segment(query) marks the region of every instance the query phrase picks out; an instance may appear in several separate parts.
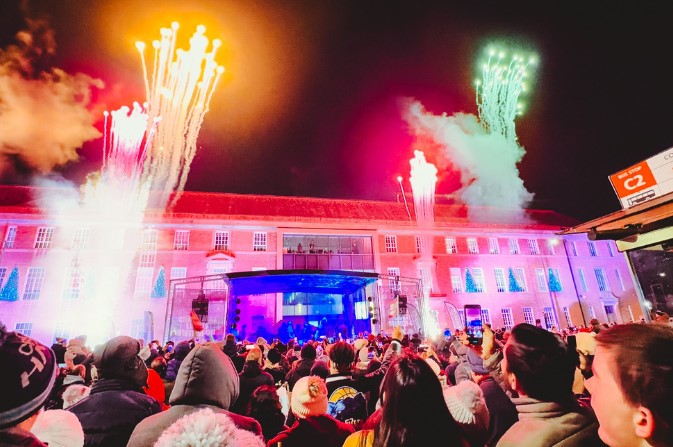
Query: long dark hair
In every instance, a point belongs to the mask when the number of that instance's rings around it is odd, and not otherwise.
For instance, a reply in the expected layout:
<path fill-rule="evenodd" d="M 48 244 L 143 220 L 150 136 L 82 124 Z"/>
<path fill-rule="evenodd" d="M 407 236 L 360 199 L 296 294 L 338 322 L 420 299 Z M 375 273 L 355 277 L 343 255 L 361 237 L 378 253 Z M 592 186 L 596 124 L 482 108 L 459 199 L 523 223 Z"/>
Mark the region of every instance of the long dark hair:
<path fill-rule="evenodd" d="M 381 419 L 374 432 L 374 447 L 398 447 L 428 445 L 435 444 L 438 436 L 450 446 L 460 446 L 467 445 L 464 434 L 449 412 L 443 397 L 441 384 L 430 366 L 418 355 L 411 353 L 405 353 L 396 358 L 386 373 L 380 388 L 381 404 Z"/>
<path fill-rule="evenodd" d="M 284 423 L 286 418 L 282 412 L 282 405 L 274 385 L 259 385 L 252 393 L 247 410 L 247 416 L 254 418 L 259 422 L 262 428 L 263 435 L 265 442 L 276 436 L 279 432 L 286 428 Z"/>

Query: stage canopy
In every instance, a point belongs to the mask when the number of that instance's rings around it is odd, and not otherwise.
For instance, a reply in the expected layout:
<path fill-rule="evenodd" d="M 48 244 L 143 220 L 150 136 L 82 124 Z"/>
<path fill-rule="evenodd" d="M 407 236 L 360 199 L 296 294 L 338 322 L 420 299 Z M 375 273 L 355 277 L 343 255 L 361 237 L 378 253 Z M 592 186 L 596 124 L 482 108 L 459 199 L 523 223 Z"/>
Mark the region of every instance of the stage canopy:
<path fill-rule="evenodd" d="M 295 292 L 348 295 L 362 289 L 379 279 L 379 275 L 375 273 L 350 271 L 332 270 L 266 270 L 262 271 L 242 272 L 227 273 L 222 277 L 229 286 L 229 296 L 240 296 L 273 293 L 284 293 Z"/>

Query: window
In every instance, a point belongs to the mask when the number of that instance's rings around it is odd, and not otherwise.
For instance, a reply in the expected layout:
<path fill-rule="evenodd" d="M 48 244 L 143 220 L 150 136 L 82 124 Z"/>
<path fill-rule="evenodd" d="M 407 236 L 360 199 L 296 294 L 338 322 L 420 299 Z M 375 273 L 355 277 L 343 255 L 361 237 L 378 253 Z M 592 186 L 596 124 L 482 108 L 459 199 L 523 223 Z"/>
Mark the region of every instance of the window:
<path fill-rule="evenodd" d="M 79 249 L 86 248 L 89 242 L 90 230 L 89 228 L 76 228 L 74 231 L 72 246 L 73 249 Z"/>
<path fill-rule="evenodd" d="M 14 248 L 15 238 L 16 240 L 17 227 L 15 226 L 9 226 L 7 229 L 3 246 L 5 248 Z"/>
<path fill-rule="evenodd" d="M 15 331 L 20 333 L 26 336 L 30 336 L 32 331 L 32 323 L 28 322 L 20 322 L 15 324 Z"/>
<path fill-rule="evenodd" d="M 388 235 L 386 236 L 385 237 L 385 248 L 386 252 L 390 253 L 397 252 L 397 243 L 396 236 L 392 236 Z"/>
<path fill-rule="evenodd" d="M 563 291 L 563 287 L 561 281 L 559 270 L 555 268 L 549 268 L 547 273 L 551 272 L 551 274 L 555 280 L 555 283 L 552 283 L 552 278 L 550 277 L 547 278 L 549 282 L 549 287 L 552 292 L 561 292 Z"/>
<path fill-rule="evenodd" d="M 267 251 L 267 233 L 265 232 L 255 232 L 253 236 L 253 251 Z"/>
<path fill-rule="evenodd" d="M 538 241 L 535 239 L 528 239 L 528 244 L 529 250 L 531 255 L 536 255 L 540 254 L 539 249 Z"/>
<path fill-rule="evenodd" d="M 0 267 L 0 289 L 4 284 L 4 280 L 6 276 L 7 272 L 7 268 L 5 267 Z"/>
<path fill-rule="evenodd" d="M 450 268 L 450 277 L 452 289 L 453 293 L 459 293 L 463 292 L 463 288 L 462 281 L 461 272 L 460 268 Z"/>
<path fill-rule="evenodd" d="M 514 324 L 512 310 L 511 308 L 502 308 L 501 311 L 504 326 L 506 330 L 510 330 L 513 328 Z"/>
<path fill-rule="evenodd" d="M 154 269 L 152 268 L 139 267 L 137 271 L 136 282 L 135 286 L 134 297 L 140 299 L 145 298 L 149 298 L 152 286 L 152 282 Z"/>
<path fill-rule="evenodd" d="M 478 254 L 479 252 L 478 243 L 477 238 L 467 238 L 468 253 L 473 254 Z"/>
<path fill-rule="evenodd" d="M 481 311 L 481 315 L 482 323 L 491 325 L 491 322 L 490 313 L 489 309 L 482 308 Z"/>
<path fill-rule="evenodd" d="M 579 277 L 583 292 L 587 292 L 588 290 L 588 288 L 586 278 L 584 272 L 585 271 L 581 268 L 579 268 L 578 271 Z"/>
<path fill-rule="evenodd" d="M 575 241 L 570 241 L 570 251 L 572 256 L 578 256 L 577 247 Z"/>
<path fill-rule="evenodd" d="M 547 281 L 547 280 L 544 269 L 540 268 L 536 268 L 535 270 L 536 278 L 538 286 L 538 291 L 541 292 L 548 292 Z"/>
<path fill-rule="evenodd" d="M 595 243 L 592 241 L 587 241 L 587 245 L 590 256 L 594 257 L 598 255 L 597 254 Z"/>
<path fill-rule="evenodd" d="M 522 268 L 513 268 L 513 273 L 516 280 L 519 285 L 523 290 L 524 292 L 528 290 L 527 288 L 525 276 L 525 270 Z"/>
<path fill-rule="evenodd" d="M 508 238 L 508 243 L 510 254 L 519 254 L 520 252 L 518 241 L 518 240 L 514 238 L 510 238 L 509 240 Z"/>
<path fill-rule="evenodd" d="M 594 319 L 595 318 L 596 318 L 595 310 L 593 306 L 591 305 L 590 304 L 589 309 L 590 318 Z"/>
<path fill-rule="evenodd" d="M 558 242 L 558 240 L 556 239 L 548 239 L 547 242 L 547 246 L 548 254 L 551 255 L 555 255 L 555 246 Z"/>
<path fill-rule="evenodd" d="M 214 241 L 214 250 L 229 250 L 229 231 L 216 231 Z"/>
<path fill-rule="evenodd" d="M 416 236 L 415 238 L 416 244 L 416 252 L 418 253 L 422 253 L 422 239 L 420 236 Z"/>
<path fill-rule="evenodd" d="M 174 280 L 186 278 L 187 272 L 187 268 L 185 267 L 173 267 L 171 268 L 170 277 L 170 281 Z M 185 288 L 185 284 L 179 284 L 181 285 L 176 285 L 175 289 L 183 289 Z"/>
<path fill-rule="evenodd" d="M 553 326 L 557 326 L 554 316 L 553 311 L 551 307 L 544 307 L 543 309 L 543 313 L 545 324 L 547 329 L 551 329 Z"/>
<path fill-rule="evenodd" d="M 453 254 L 457 253 L 457 248 L 456 239 L 453 237 L 446 237 L 445 240 L 446 248 L 446 252 L 449 254 Z"/>
<path fill-rule="evenodd" d="M 156 257 L 156 253 L 154 252 L 145 252 L 140 255 L 139 267 L 144 268 L 153 268 L 155 265 Z"/>
<path fill-rule="evenodd" d="M 492 254 L 499 254 L 500 252 L 499 243 L 498 238 L 493 237 L 489 237 L 489 253 Z"/>
<path fill-rule="evenodd" d="M 472 274 L 474 281 L 476 292 L 485 292 L 484 277 L 482 268 L 473 268 L 472 270 Z"/>
<path fill-rule="evenodd" d="M 620 269 L 615 269 L 615 274 L 617 278 L 619 286 L 621 291 L 626 291 L 625 284 L 624 284 L 622 276 L 619 270 Z"/>
<path fill-rule="evenodd" d="M 631 323 L 635 322 L 635 321 L 631 305 L 627 305 L 627 310 L 629 315 L 630 321 Z"/>
<path fill-rule="evenodd" d="M 494 268 L 494 272 L 496 284 L 496 288 L 497 292 L 501 292 L 501 293 L 506 291 L 506 283 L 504 269 L 502 268 Z"/>
<path fill-rule="evenodd" d="M 42 227 L 38 229 L 38 230 L 34 246 L 35 249 L 46 249 L 50 248 L 51 244 L 53 238 L 54 228 L 46 227 Z"/>
<path fill-rule="evenodd" d="M 419 273 L 422 283 L 423 290 L 428 290 L 429 292 L 433 292 L 432 287 L 433 286 L 432 277 L 430 269 L 426 268 L 420 268 Z"/>
<path fill-rule="evenodd" d="M 189 242 L 190 230 L 176 230 L 174 237 L 174 245 L 173 250 L 180 250 L 184 251 L 189 249 Z"/>
<path fill-rule="evenodd" d="M 212 282 L 211 283 L 212 289 L 217 290 L 224 290 L 226 286 L 223 279 L 219 279 Z M 225 267 L 213 267 L 211 271 L 212 271 L 212 274 L 223 274 L 221 275 L 228 273 L 228 269 Z"/>
<path fill-rule="evenodd" d="M 568 327 L 573 327 L 574 325 L 571 318 L 570 312 L 568 307 L 563 307 L 564 316 L 566 320 Z"/>
<path fill-rule="evenodd" d="M 599 290 L 600 291 L 607 291 L 609 290 L 609 286 L 606 279 L 605 272 L 603 268 L 595 268 L 594 271 Z"/>
<path fill-rule="evenodd" d="M 151 228 L 143 230 L 142 236 L 141 247 L 141 251 L 157 251 L 157 243 L 158 233 L 156 229 Z"/>
<path fill-rule="evenodd" d="M 401 291 L 401 286 L 399 282 L 400 273 L 400 269 L 396 267 L 391 267 L 386 270 L 389 276 L 389 282 L 388 286 L 391 294 Z"/>
<path fill-rule="evenodd" d="M 39 298 L 40 293 L 46 269 L 42 267 L 30 267 L 28 270 L 26 282 L 24 291 L 23 300 L 35 300 Z"/>
<path fill-rule="evenodd" d="M 524 319 L 525 323 L 532 324 L 530 325 L 535 325 L 535 320 L 533 310 L 531 307 L 523 307 L 523 311 Z"/>
<path fill-rule="evenodd" d="M 610 257 L 614 257 L 615 255 L 613 245 L 608 241 L 607 240 L 606 244 L 608 252 Z"/>
<path fill-rule="evenodd" d="M 66 285 L 64 291 L 64 298 L 69 299 L 75 299 L 79 298 L 83 280 L 83 277 L 78 258 L 74 258 L 68 271 L 68 275 L 66 281 Z"/>

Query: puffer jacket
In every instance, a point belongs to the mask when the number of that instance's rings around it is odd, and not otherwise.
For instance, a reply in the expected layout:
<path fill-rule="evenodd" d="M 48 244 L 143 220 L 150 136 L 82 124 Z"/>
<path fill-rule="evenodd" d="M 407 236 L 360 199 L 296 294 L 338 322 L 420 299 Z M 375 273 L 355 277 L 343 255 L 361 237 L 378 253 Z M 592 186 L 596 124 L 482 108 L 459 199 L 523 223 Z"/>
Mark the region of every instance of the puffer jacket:
<path fill-rule="evenodd" d="M 172 359 L 168 361 L 167 366 L 165 377 L 166 381 L 174 381 L 176 378 L 181 364 L 186 357 L 188 355 L 192 348 L 189 342 L 185 341 L 178 343 L 175 347 Z"/>
<path fill-rule="evenodd" d="M 136 425 L 145 418 L 161 411 L 161 406 L 155 399 L 145 394 L 130 381 L 122 379 L 101 379 L 93 384 L 90 395 L 67 409 L 77 416 L 82 426 L 85 436 L 84 446 L 124 447 Z"/>
<path fill-rule="evenodd" d="M 256 360 L 246 362 L 241 373 L 239 375 L 240 392 L 238 397 L 230 409 L 233 412 L 244 415 L 247 414 L 247 407 L 253 391 L 258 387 L 262 385 L 274 385 L 274 380 L 272 375 L 261 369 L 259 364 Z"/>
<path fill-rule="evenodd" d="M 171 406 L 168 410 L 145 419 L 138 424 L 132 434 L 127 447 L 153 446 L 161 435 L 164 430 L 183 416 L 204 408 L 209 408 L 216 412 L 225 414 L 230 417 L 238 428 L 244 429 L 261 436 L 261 425 L 254 419 L 227 411 L 239 395 L 239 378 L 231 359 L 215 344 L 197 345 L 183 361 L 177 376 L 174 387 L 169 400 Z"/>

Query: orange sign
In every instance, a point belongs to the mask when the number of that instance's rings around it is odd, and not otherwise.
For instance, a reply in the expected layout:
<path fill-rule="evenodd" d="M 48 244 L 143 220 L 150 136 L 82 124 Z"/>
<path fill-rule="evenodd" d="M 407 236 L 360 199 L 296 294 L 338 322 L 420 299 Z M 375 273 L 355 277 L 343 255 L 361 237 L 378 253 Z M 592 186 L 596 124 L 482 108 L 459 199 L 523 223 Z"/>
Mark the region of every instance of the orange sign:
<path fill-rule="evenodd" d="M 643 190 L 655 186 L 657 182 L 647 161 L 643 161 L 626 169 L 610 176 L 610 180 L 617 194 L 620 199 L 630 196 Z"/>

